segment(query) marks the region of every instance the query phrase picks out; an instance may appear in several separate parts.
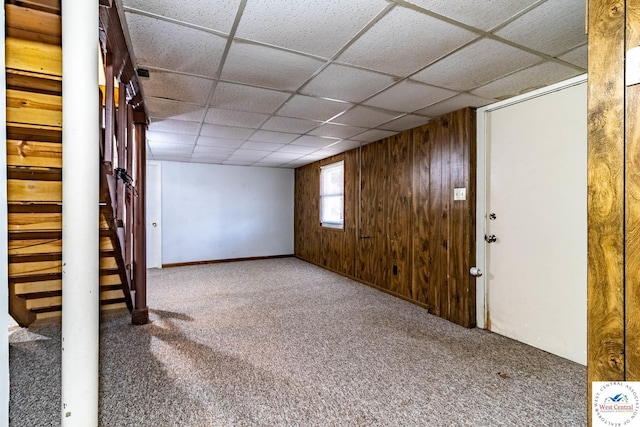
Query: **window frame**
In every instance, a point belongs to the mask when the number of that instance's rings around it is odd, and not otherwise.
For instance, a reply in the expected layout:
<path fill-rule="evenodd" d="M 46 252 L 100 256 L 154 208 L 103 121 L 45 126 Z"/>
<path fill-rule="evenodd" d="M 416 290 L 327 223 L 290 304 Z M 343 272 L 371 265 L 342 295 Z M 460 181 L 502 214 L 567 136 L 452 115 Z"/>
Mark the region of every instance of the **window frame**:
<path fill-rule="evenodd" d="M 344 159 L 339 161 L 320 166 L 320 177 L 319 200 L 319 212 L 320 226 L 324 228 L 339 230 L 344 230 L 344 209 L 345 205 L 344 200 L 345 187 L 344 170 Z M 341 208 L 341 217 L 339 221 L 325 221 L 324 211 L 325 207 L 325 200 L 340 198 Z M 325 173 L 329 173 L 338 168 L 341 168 L 342 180 L 340 192 L 331 192 L 325 188 Z"/>

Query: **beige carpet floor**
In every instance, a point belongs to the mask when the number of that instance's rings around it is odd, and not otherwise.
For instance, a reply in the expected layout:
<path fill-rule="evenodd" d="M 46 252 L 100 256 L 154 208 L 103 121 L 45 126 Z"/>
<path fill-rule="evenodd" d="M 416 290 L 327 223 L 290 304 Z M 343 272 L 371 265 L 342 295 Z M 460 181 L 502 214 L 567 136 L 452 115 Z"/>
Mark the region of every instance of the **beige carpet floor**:
<path fill-rule="evenodd" d="M 149 301 L 151 324 L 132 327 L 128 315 L 108 315 L 101 322 L 100 422 L 102 426 L 557 426 L 586 426 L 586 374 L 585 367 L 480 329 L 466 329 L 430 315 L 426 310 L 294 258 L 285 258 L 176 268 L 149 271 Z M 10 336 L 11 387 L 10 426 L 59 426 L 60 366 L 60 326 L 54 322 L 16 330 Z"/>

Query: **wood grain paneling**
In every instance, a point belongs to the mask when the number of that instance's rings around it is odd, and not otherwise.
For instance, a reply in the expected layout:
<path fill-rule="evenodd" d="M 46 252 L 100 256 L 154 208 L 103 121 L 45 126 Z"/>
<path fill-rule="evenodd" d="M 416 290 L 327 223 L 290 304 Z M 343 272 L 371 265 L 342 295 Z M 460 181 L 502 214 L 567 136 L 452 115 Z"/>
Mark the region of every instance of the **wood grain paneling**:
<path fill-rule="evenodd" d="M 387 181 L 387 230 L 389 247 L 387 265 L 391 272 L 389 276 L 389 290 L 395 293 L 412 298 L 410 257 L 412 225 L 412 143 L 412 132 L 404 132 L 396 136 L 391 137 L 387 143 L 389 154 Z"/>
<path fill-rule="evenodd" d="M 355 262 L 356 266 L 355 277 L 364 282 L 387 288 L 389 270 L 387 260 L 386 211 L 387 153 L 386 141 L 379 141 L 361 147 L 359 162 L 361 166 L 359 181 L 355 184 L 360 186 L 359 205 L 357 212 L 359 227 L 356 258 Z"/>
<path fill-rule="evenodd" d="M 475 115 L 470 108 L 438 118 L 420 128 L 403 132 L 397 135 L 296 170 L 295 223 L 295 255 L 301 258 L 428 307 L 431 312 L 467 327 L 475 325 L 475 281 L 470 278 L 468 271 L 475 259 L 475 163 Z M 345 160 L 345 230 L 333 230 L 320 227 L 318 206 L 320 165 Z M 467 188 L 467 200 L 453 203 L 453 190 L 455 186 Z"/>
<path fill-rule="evenodd" d="M 588 384 L 596 380 L 624 380 L 624 149 L 624 40 L 625 24 L 624 7 L 618 1 L 592 0 L 589 4 L 589 52 L 588 70 L 589 74 L 588 91 L 588 252 L 588 331 L 587 362 Z M 588 390 L 590 403 L 591 386 Z"/>
<path fill-rule="evenodd" d="M 625 110 L 626 121 L 626 168 L 625 179 L 626 221 L 625 274 L 625 380 L 630 381 L 640 381 L 640 172 L 640 85 L 634 85 L 626 88 L 626 106 Z M 626 44 L 628 48 L 640 45 L 640 5 L 637 1 L 633 2 L 628 1 L 626 7 Z"/>

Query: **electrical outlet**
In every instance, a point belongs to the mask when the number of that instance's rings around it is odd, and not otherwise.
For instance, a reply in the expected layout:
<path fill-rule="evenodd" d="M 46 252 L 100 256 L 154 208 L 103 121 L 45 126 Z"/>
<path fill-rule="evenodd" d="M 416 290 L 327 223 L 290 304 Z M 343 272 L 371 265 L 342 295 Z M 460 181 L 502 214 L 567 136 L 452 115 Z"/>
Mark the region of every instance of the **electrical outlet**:
<path fill-rule="evenodd" d="M 392 269 L 393 273 L 393 275 L 397 275 L 398 273 L 398 266 L 396 265 L 394 265 Z"/>

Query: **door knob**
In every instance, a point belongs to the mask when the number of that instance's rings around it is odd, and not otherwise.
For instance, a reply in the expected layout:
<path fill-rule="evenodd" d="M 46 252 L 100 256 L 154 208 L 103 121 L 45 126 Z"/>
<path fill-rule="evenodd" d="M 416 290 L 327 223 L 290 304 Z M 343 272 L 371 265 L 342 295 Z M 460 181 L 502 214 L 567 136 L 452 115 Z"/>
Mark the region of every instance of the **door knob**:
<path fill-rule="evenodd" d="M 497 239 L 496 235 L 492 234 L 488 234 L 490 235 L 485 235 L 485 241 L 488 243 L 492 243 L 497 241 Z"/>
<path fill-rule="evenodd" d="M 155 227 L 157 227 L 157 223 L 156 222 L 152 222 L 152 226 Z"/>
<path fill-rule="evenodd" d="M 480 269 L 476 267 L 471 267 L 470 270 L 470 274 L 473 276 L 478 277 L 482 276 L 483 273 L 482 273 L 481 269 Z"/>

